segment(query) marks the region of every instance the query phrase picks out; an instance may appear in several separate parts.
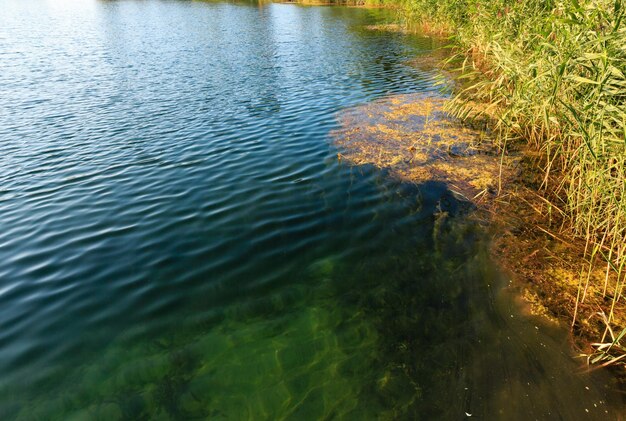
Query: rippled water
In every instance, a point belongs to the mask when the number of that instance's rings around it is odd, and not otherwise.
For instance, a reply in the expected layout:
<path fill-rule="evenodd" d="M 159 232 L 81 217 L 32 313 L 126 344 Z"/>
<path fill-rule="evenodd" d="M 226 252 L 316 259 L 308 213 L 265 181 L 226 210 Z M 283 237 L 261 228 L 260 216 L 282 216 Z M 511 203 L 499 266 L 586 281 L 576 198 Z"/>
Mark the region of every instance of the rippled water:
<path fill-rule="evenodd" d="M 383 22 L 392 15 L 385 11 L 272 4 L 168 1 L 2 0 L 0 18 L 0 419 L 381 419 L 460 419 L 471 414 L 488 418 L 605 417 L 616 410 L 605 379 L 576 374 L 561 334 L 516 315 L 511 299 L 497 287 L 503 281 L 485 255 L 484 228 L 468 218 L 472 207 L 456 200 L 443 183 L 403 184 L 370 167 L 351 167 L 339 160 L 328 139 L 341 109 L 397 93 L 434 91 L 433 74 L 404 64 L 433 47 L 431 39 L 365 30 L 366 25 Z"/>

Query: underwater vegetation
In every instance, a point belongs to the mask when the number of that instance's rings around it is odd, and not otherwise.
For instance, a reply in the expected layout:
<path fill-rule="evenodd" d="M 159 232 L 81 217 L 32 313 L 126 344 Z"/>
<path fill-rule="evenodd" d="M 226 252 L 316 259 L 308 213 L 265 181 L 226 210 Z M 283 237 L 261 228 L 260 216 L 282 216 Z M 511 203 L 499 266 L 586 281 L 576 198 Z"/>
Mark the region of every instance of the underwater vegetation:
<path fill-rule="evenodd" d="M 430 182 L 420 186 L 385 181 L 388 199 L 410 214 L 411 235 L 398 239 L 392 232 L 407 225 L 392 218 L 386 220 L 389 242 L 372 244 L 368 259 L 353 260 L 331 256 L 315 259 L 305 270 L 291 273 L 291 286 L 226 308 L 220 315 L 200 323 L 189 323 L 193 313 L 179 320 L 184 329 L 168 328 L 158 335 L 128 331 L 104 349 L 95 362 L 82 365 L 39 386 L 38 392 L 22 396 L 18 390 L 4 390 L 5 399 L 15 403 L 10 409 L 3 405 L 4 416 L 20 420 L 41 419 L 144 420 L 164 419 L 356 419 L 412 417 L 443 414 L 448 410 L 437 397 L 446 391 L 458 359 L 457 341 L 449 341 L 450 335 L 465 337 L 467 323 L 468 289 L 488 279 L 474 274 L 472 255 L 480 254 L 479 231 L 473 222 L 457 223 L 473 207 L 456 199 L 443 183 Z"/>
<path fill-rule="evenodd" d="M 571 418 L 583 413 L 590 419 L 603 419 L 614 411 L 613 404 L 591 378 L 575 372 L 570 356 L 557 352 L 561 339 L 538 325 L 511 316 L 512 297 L 501 294 L 503 281 L 490 261 L 483 225 L 471 217 L 475 206 L 458 198 L 441 182 L 408 183 L 384 181 L 389 201 L 399 202 L 409 216 L 386 218 L 383 242 L 374 242 L 366 253 L 369 258 L 319 257 L 301 271 L 288 274 L 293 280 L 288 287 L 229 306 L 220 315 L 192 324 L 193 312 L 179 322 L 185 329 L 169 328 L 158 335 L 128 332 L 104 349 L 95 362 L 82 365 L 40 387 L 40 393 L 20 395 L 19 390 L 3 390 L 3 395 L 15 405 L 2 412 L 9 419 L 177 420 L 198 419 L 271 419 L 290 420 L 313 419 L 457 419 L 467 413 L 482 415 L 505 414 L 508 419 L 527 419 L 528 414 L 540 417 L 552 413 Z M 412 233 L 397 237 L 397 229 Z"/>

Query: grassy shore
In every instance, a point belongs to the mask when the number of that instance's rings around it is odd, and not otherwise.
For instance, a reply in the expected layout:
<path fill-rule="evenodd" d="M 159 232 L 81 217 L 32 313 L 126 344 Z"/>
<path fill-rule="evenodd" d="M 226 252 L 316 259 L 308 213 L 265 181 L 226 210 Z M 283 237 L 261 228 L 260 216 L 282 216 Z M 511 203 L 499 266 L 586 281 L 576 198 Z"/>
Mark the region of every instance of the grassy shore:
<path fill-rule="evenodd" d="M 462 86 L 451 103 L 448 111 L 468 122 L 486 124 L 504 154 L 512 146 L 525 145 L 527 155 L 524 178 L 531 179 L 543 202 L 541 213 L 552 237 L 577 240 L 581 250 L 574 306 L 570 311 L 572 327 L 586 330 L 580 324 L 589 324 L 590 313 L 600 327 L 591 359 L 598 363 L 626 362 L 626 184 L 626 0 L 561 1 L 547 0 L 338 0 L 338 4 L 383 5 L 400 9 L 407 28 L 449 37 L 456 53 L 451 61 L 458 64 Z"/>
<path fill-rule="evenodd" d="M 617 314 L 625 299 L 626 267 L 626 2 L 622 0 L 611 1 L 479 0 L 407 0 L 403 3 L 407 22 L 423 29 L 451 35 L 454 47 L 459 48 L 465 86 L 457 95 L 451 109 L 460 118 L 488 121 L 497 141 L 504 149 L 513 142 L 525 142 L 538 153 L 533 164 L 542 174 L 538 188 L 550 206 L 550 217 L 562 221 L 560 231 L 570 236 L 584 239 L 585 270 L 581 271 L 576 304 L 584 304 L 594 278 L 603 284 L 594 286 L 602 291 L 604 303 L 598 310 L 606 327 L 604 335 L 597 341 L 608 345 L 597 346 L 598 362 L 626 356 L 617 338 L 624 333 L 622 315 Z M 598 263 L 604 266 L 604 275 L 599 281 L 590 275 Z M 577 323 L 575 308 L 572 324 Z"/>

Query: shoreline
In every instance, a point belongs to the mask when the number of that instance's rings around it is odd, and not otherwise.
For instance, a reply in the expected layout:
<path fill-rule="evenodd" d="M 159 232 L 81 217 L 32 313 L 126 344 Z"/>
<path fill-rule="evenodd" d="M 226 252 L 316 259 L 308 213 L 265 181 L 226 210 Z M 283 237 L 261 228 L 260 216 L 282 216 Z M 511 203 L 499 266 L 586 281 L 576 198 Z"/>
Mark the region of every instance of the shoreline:
<path fill-rule="evenodd" d="M 626 104 L 623 99 L 626 86 L 626 4 L 624 0 L 563 3 L 527 2 L 505 3 L 480 0 L 469 2 L 438 2 L 419 0 L 403 3 L 393 0 L 381 6 L 402 11 L 401 20 L 405 30 L 396 24 L 376 25 L 369 29 L 416 33 L 435 38 L 448 38 L 463 86 L 455 86 L 453 102 L 446 110 L 471 126 L 477 124 L 491 133 L 495 148 L 517 152 L 523 167 L 507 168 L 520 174 L 509 192 L 503 190 L 493 213 L 525 213 L 527 221 L 501 221 L 508 231 L 507 237 L 527 246 L 526 254 L 521 252 L 524 247 L 501 244 L 497 247 L 501 260 L 521 278 L 527 278 L 526 298 L 537 310 L 561 320 L 571 331 L 575 347 L 596 366 L 613 364 L 626 377 L 626 305 L 626 150 L 624 143 Z M 330 2 L 342 6 L 359 2 Z"/>
<path fill-rule="evenodd" d="M 522 298 L 532 313 L 569 329 L 572 346 L 592 368 L 611 365 L 626 389 L 626 351 L 617 340 L 621 332 L 626 332 L 626 304 L 621 302 L 621 271 L 615 270 L 615 264 L 599 257 L 597 251 L 589 252 L 599 244 L 588 233 L 586 240 L 574 231 L 573 216 L 561 210 L 562 193 L 546 192 L 547 180 L 554 186 L 562 186 L 563 170 L 543 173 L 545 152 L 538 143 L 541 139 L 524 139 L 525 134 L 512 142 L 501 126 L 503 110 L 498 110 L 498 101 L 485 101 L 483 96 L 464 90 L 468 83 L 465 79 L 462 86 L 453 86 L 454 97 L 445 108 L 452 118 L 458 118 L 465 127 L 474 128 L 477 124 L 481 131 L 489 131 L 493 148 L 511 151 L 500 168 L 497 191 L 490 204 L 477 203 L 482 210 L 490 214 L 495 231 L 492 252 L 494 258 L 503 269 L 511 274 Z M 474 72 L 473 81 L 499 77 L 492 67 L 494 63 L 485 54 L 489 48 L 479 42 L 468 49 L 468 40 L 458 35 L 458 18 L 447 16 L 438 10 L 418 11 L 396 4 L 369 4 L 365 1 L 311 1 L 294 0 L 282 3 L 306 5 L 331 5 L 344 7 L 381 8 L 405 11 L 404 23 L 393 22 L 367 26 L 368 30 L 422 35 L 436 39 L 452 38 L 453 54 L 447 55 L 467 60 L 470 72 Z M 430 63 L 426 66 L 442 72 L 452 85 L 456 85 L 463 72 L 458 69 L 450 69 L 450 64 Z M 474 194 L 482 194 L 483 190 L 467 189 L 467 185 L 458 189 L 461 195 L 476 203 Z M 423 179 L 423 175 L 407 175 L 407 169 L 401 169 L 400 176 L 409 179 Z M 415 59 L 411 64 L 420 67 L 421 61 L 433 61 L 426 55 Z M 499 16 L 503 19 L 512 11 L 508 9 Z M 609 254 L 614 252 L 601 241 L 600 246 L 604 246 Z M 437 175 L 444 178 L 441 168 L 436 168 Z M 464 168 L 466 176 L 471 169 L 471 165 Z M 483 202 L 490 199 L 486 195 L 479 199 Z M 452 183 L 462 184 L 457 176 Z M 478 9 L 472 12 L 483 17 Z M 451 174 L 453 170 L 447 169 L 443 173 Z"/>
<path fill-rule="evenodd" d="M 548 204 L 532 186 L 539 174 L 529 166 L 531 150 L 518 144 L 505 155 L 500 154 L 485 130 L 472 128 L 446 113 L 446 100 L 422 95 L 394 95 L 347 111 L 339 119 L 343 128 L 332 135 L 340 152 L 338 158 L 355 165 L 370 164 L 390 171 L 391 175 L 407 181 L 416 183 L 432 180 L 447 182 L 453 192 L 476 206 L 478 217 L 486 221 L 491 239 L 490 253 L 494 262 L 511 281 L 506 288 L 512 290 L 521 301 L 521 306 L 529 315 L 541 317 L 546 323 L 559 326 L 565 332 L 569 331 L 570 347 L 575 353 L 592 355 L 595 349 L 591 346 L 604 332 L 601 320 L 595 317 L 596 306 L 601 303 L 596 291 L 590 291 L 585 305 L 576 305 L 583 244 L 555 230 L 562 221 L 554 216 L 547 218 Z M 612 371 L 622 389 L 626 387 L 626 377 L 622 366 L 615 366 Z M 571 327 L 574 312 L 578 313 L 577 323 Z M 546 218 L 552 224 L 545 224 Z"/>
<path fill-rule="evenodd" d="M 605 89 L 603 72 L 591 76 L 585 71 L 595 68 L 597 56 L 589 55 L 587 51 L 599 48 L 613 67 L 626 66 L 626 58 L 611 46 L 626 40 L 626 33 L 619 17 L 624 15 L 623 5 L 612 18 L 586 3 L 581 6 L 556 5 L 553 9 L 541 11 L 535 18 L 520 17 L 523 32 L 503 30 L 519 12 L 536 6 L 519 4 L 502 9 L 480 1 L 468 13 L 478 20 L 470 23 L 459 14 L 446 9 L 446 3 L 433 9 L 426 0 L 417 0 L 407 7 L 406 31 L 437 38 L 450 37 L 453 50 L 449 56 L 463 63 L 456 69 L 448 62 L 433 66 L 452 78 L 453 97 L 445 110 L 465 124 L 488 131 L 496 148 L 514 159 L 503 163 L 503 171 L 510 174 L 489 210 L 500 232 L 495 239 L 493 253 L 503 268 L 514 274 L 525 300 L 534 312 L 559 322 L 570 330 L 572 345 L 593 368 L 611 365 L 626 388 L 626 345 L 620 339 L 626 332 L 626 305 L 624 298 L 626 263 L 624 248 L 620 243 L 624 236 L 624 171 L 626 167 L 624 150 L 611 146 L 617 141 L 611 128 L 616 116 L 624 116 L 624 103 L 615 102 L 607 116 L 596 107 L 585 114 L 576 114 L 583 100 L 575 95 L 580 90 L 612 105 L 620 93 L 610 93 L 609 87 L 625 83 L 623 73 L 612 73 Z M 594 36 L 585 35 L 585 44 L 578 45 L 569 53 L 582 64 L 577 67 L 569 64 L 574 62 L 570 56 L 559 67 L 561 74 L 557 80 L 538 72 L 529 76 L 522 62 L 507 69 L 508 61 L 525 59 L 530 67 L 553 65 L 546 55 L 569 51 L 566 38 L 583 30 L 563 22 L 553 24 L 550 35 L 555 49 L 534 56 L 515 50 L 514 42 L 534 43 L 543 19 L 549 19 L 551 14 L 575 13 L 582 27 L 585 22 L 608 22 L 596 30 L 606 32 L 607 43 L 598 44 Z M 490 30 L 504 31 L 494 45 Z M 545 101 L 555 102 L 554 106 L 534 105 Z M 547 92 L 537 88 L 541 83 L 550 86 Z M 572 113 L 579 123 L 572 122 Z M 608 25 L 615 18 L 615 26 Z"/>

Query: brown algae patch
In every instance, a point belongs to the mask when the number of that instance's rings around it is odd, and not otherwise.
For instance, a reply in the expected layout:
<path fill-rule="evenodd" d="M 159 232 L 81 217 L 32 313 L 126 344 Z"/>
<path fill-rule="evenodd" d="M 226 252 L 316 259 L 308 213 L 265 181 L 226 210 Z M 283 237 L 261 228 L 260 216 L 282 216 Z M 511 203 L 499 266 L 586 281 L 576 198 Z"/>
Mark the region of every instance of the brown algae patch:
<path fill-rule="evenodd" d="M 432 180 L 446 182 L 452 190 L 467 198 L 477 201 L 498 191 L 501 174 L 500 155 L 483 131 L 467 127 L 444 111 L 446 99 L 422 94 L 407 94 L 394 96 L 345 110 L 338 117 L 341 127 L 332 133 L 332 137 L 339 150 L 339 158 L 356 165 L 370 164 L 382 169 L 390 170 L 391 174 L 405 180 L 417 183 Z"/>

